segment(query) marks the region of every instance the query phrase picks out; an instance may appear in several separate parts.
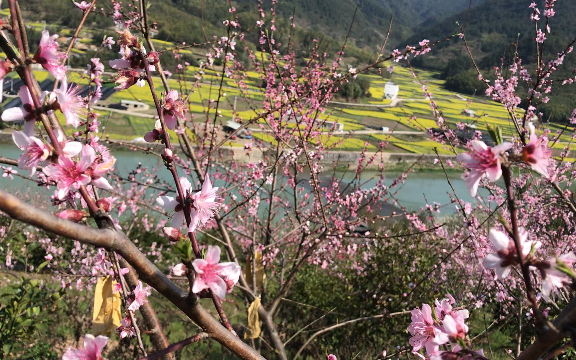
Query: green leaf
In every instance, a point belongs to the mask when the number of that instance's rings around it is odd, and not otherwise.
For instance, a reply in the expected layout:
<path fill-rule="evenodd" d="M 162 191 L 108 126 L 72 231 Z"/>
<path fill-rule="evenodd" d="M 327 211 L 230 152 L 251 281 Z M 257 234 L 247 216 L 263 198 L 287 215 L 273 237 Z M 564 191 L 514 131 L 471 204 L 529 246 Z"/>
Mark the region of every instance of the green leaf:
<path fill-rule="evenodd" d="M 50 262 L 46 261 L 44 262 L 43 262 L 37 267 L 36 272 L 39 273 L 47 264 L 48 266 L 48 263 Z"/>
<path fill-rule="evenodd" d="M 192 246 L 190 241 L 188 240 L 181 239 L 178 243 L 174 248 L 177 251 L 184 261 L 188 261 L 192 259 Z"/>
<path fill-rule="evenodd" d="M 502 132 L 501 128 L 498 126 L 494 127 L 489 124 L 487 124 L 487 130 L 495 144 L 498 145 L 503 143 L 503 139 Z"/>

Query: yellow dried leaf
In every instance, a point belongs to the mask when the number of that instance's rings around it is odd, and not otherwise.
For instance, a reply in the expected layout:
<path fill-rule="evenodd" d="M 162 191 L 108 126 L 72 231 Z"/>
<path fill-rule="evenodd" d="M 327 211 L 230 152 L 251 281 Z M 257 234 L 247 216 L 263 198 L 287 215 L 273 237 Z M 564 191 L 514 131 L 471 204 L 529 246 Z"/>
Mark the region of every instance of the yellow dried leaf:
<path fill-rule="evenodd" d="M 256 271 L 255 275 L 256 279 L 256 285 L 261 288 L 264 286 L 264 280 L 266 279 L 266 275 L 264 271 L 263 260 L 261 251 L 255 251 L 255 265 Z M 250 255 L 246 262 L 245 278 L 249 286 L 253 286 L 252 262 Z"/>
<path fill-rule="evenodd" d="M 94 300 L 93 321 L 93 331 L 94 335 L 110 335 L 121 325 L 121 300 L 119 292 L 113 293 L 115 282 L 111 276 L 106 276 L 99 279 L 96 285 Z"/>
<path fill-rule="evenodd" d="M 248 309 L 248 321 L 247 330 L 244 334 L 244 339 L 255 339 L 259 337 L 261 332 L 259 319 L 258 310 L 261 300 L 258 296 L 251 304 Z"/>

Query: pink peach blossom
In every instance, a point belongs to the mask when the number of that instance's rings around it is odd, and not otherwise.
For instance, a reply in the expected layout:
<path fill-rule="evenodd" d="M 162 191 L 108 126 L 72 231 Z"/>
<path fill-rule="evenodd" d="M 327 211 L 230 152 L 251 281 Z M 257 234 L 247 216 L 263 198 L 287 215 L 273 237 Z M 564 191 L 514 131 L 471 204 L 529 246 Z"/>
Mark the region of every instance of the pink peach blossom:
<path fill-rule="evenodd" d="M 522 150 L 522 159 L 535 171 L 547 178 L 549 177 L 548 169 L 550 162 L 551 151 L 546 144 L 543 143 L 536 135 L 534 125 L 530 122 L 528 125 L 530 129 L 530 140 Z"/>
<path fill-rule="evenodd" d="M 77 190 L 82 186 L 88 185 L 91 181 L 91 177 L 85 173 L 94 160 L 93 153 L 88 150 L 89 145 L 85 145 L 82 150 L 82 154 L 79 162 L 71 160 L 68 156 L 62 155 L 58 157 L 58 162 L 43 168 L 43 172 L 57 183 L 57 195 L 60 200 L 64 199 L 70 190 L 71 189 Z"/>
<path fill-rule="evenodd" d="M 178 195 L 176 198 L 169 196 L 161 196 L 156 199 L 157 204 L 161 206 L 166 210 L 175 212 L 172 219 L 172 228 L 178 228 L 182 227 L 185 223 L 185 216 L 183 210 L 184 205 L 182 201 Z M 184 177 L 179 178 L 181 188 L 187 199 L 192 191 L 192 186 L 188 179 Z"/>
<path fill-rule="evenodd" d="M 66 59 L 67 57 L 65 53 L 58 51 L 58 44 L 55 40 L 59 37 L 57 34 L 50 36 L 48 31 L 44 30 L 42 33 L 42 37 L 37 51 L 33 59 L 52 74 L 56 79 L 61 80 L 65 77 L 66 67 L 62 64 L 62 60 Z"/>
<path fill-rule="evenodd" d="M 90 9 L 92 5 L 90 4 L 92 3 L 88 3 L 85 1 L 83 1 L 79 3 L 78 2 L 74 2 L 74 5 L 80 9 L 84 11 L 86 11 Z"/>
<path fill-rule="evenodd" d="M 84 336 L 84 349 L 76 349 L 70 348 L 63 354 L 62 360 L 102 360 L 102 349 L 106 346 L 108 338 L 104 336 L 99 336 L 95 337 L 89 333 Z"/>
<path fill-rule="evenodd" d="M 166 96 L 164 105 L 163 106 L 162 112 L 166 125 L 170 129 L 174 129 L 177 123 L 177 119 L 184 120 L 186 116 L 187 109 L 183 101 L 179 97 L 179 93 L 175 90 L 170 90 Z"/>
<path fill-rule="evenodd" d="M 34 135 L 34 130 L 35 122 L 36 118 L 34 114 L 34 107 L 31 95 L 27 87 L 24 85 L 20 87 L 19 94 L 22 104 L 22 106 L 18 108 L 12 108 L 4 110 L 1 116 L 1 119 L 6 122 L 25 120 L 23 132 L 29 137 L 30 136 Z"/>
<path fill-rule="evenodd" d="M 217 200 L 216 193 L 218 189 L 217 187 L 212 187 L 212 184 L 208 175 L 206 175 L 201 191 L 193 194 L 192 199 L 191 223 L 188 231 L 193 231 L 204 226 L 214 215 L 221 205 Z"/>
<path fill-rule="evenodd" d="M 489 233 L 489 237 L 497 253 L 488 254 L 484 259 L 483 262 L 484 267 L 488 269 L 495 269 L 498 277 L 502 279 L 507 277 L 511 271 L 511 267 L 519 264 L 516 247 L 514 241 L 509 238 L 506 234 L 492 228 Z M 539 248 L 542 243 L 538 242 L 527 241 L 528 234 L 523 228 L 519 228 L 521 251 L 524 257 L 531 253 L 532 247 Z"/>
<path fill-rule="evenodd" d="M 468 153 L 462 153 L 457 156 L 457 160 L 463 163 L 466 167 L 470 169 L 468 176 L 464 176 L 463 179 L 469 192 L 472 197 L 476 196 L 479 183 L 481 178 L 485 175 L 487 175 L 490 181 L 494 182 L 499 179 L 501 175 L 500 158 L 501 153 L 511 148 L 511 144 L 506 142 L 494 147 L 488 147 L 483 141 L 475 140 L 470 142 L 472 147 L 472 151 Z"/>
<path fill-rule="evenodd" d="M 433 354 L 439 349 L 439 345 L 448 342 L 448 336 L 436 327 L 432 315 L 432 310 L 429 304 L 423 304 L 422 309 L 415 308 L 411 313 L 411 318 L 412 322 L 408 328 L 408 330 L 412 336 L 409 340 L 409 344 L 413 346 L 413 352 L 418 352 L 420 349 L 425 348 L 428 354 Z"/>
<path fill-rule="evenodd" d="M 198 293 L 205 289 L 210 289 L 220 298 L 224 299 L 227 292 L 231 292 L 234 285 L 238 282 L 241 270 L 239 265 L 234 262 L 219 263 L 221 249 L 217 246 L 213 246 L 209 245 L 207 250 L 205 259 L 194 259 L 193 266 L 196 273 L 196 278 L 194 282 L 192 292 Z"/>
<path fill-rule="evenodd" d="M 142 305 L 148 301 L 147 299 L 151 294 L 151 288 L 148 286 L 144 287 L 141 281 L 138 281 L 138 282 L 137 286 L 133 289 L 134 300 L 127 309 L 133 312 L 139 309 Z"/>
<path fill-rule="evenodd" d="M 14 142 L 23 152 L 18 161 L 18 167 L 29 171 L 29 176 L 32 176 L 36 171 L 37 166 L 41 163 L 47 160 L 52 152 L 52 148 L 41 140 L 33 136 L 28 137 L 24 132 L 17 131 L 11 134 Z"/>
<path fill-rule="evenodd" d="M 561 264 L 571 268 L 576 261 L 576 255 L 572 252 L 556 257 L 551 257 L 544 262 L 548 267 L 542 271 L 542 283 L 541 288 L 544 299 L 548 301 L 550 300 L 550 294 L 555 290 L 563 287 L 572 280 L 570 276 L 564 272 L 563 272 L 558 269 L 558 265 Z"/>
<path fill-rule="evenodd" d="M 75 128 L 79 127 L 80 121 L 79 114 L 84 107 L 83 99 L 79 96 L 81 89 L 76 85 L 72 85 L 69 87 L 65 76 L 62 81 L 59 89 L 54 92 L 57 97 L 56 107 L 63 113 L 66 120 L 66 124 L 71 125 Z"/>

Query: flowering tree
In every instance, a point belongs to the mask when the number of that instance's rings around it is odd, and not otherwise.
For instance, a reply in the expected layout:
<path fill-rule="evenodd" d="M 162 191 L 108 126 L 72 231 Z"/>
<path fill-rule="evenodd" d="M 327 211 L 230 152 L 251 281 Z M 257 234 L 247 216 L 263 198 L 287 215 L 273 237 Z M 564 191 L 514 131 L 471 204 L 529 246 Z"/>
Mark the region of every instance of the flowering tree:
<path fill-rule="evenodd" d="M 117 161 L 108 147 L 115 142 L 97 137 L 102 128 L 94 107 L 102 95 L 105 65 L 96 57 L 86 66 L 90 92 L 84 97 L 76 85 L 68 86 L 64 63 L 87 17 L 94 11 L 95 1 L 75 4 L 84 15 L 67 50 L 61 52 L 54 36 L 45 31 L 35 54 L 30 54 L 23 20 L 16 0 L 9 0 L 10 22 L 0 37 L 0 45 L 8 58 L 2 63 L 3 75 L 15 70 L 24 82 L 19 94 L 23 106 L 3 111 L 3 121 L 24 121 L 23 131 L 13 132 L 14 142 L 23 153 L 18 160 L 1 159 L 28 172 L 26 178 L 56 190 L 50 200 L 58 208 L 54 215 L 0 190 L 0 209 L 10 217 L 73 241 L 77 257 L 66 260 L 76 273 L 90 274 L 98 286 L 119 295 L 124 308 L 120 323 L 113 326 L 123 339 L 134 337 L 144 358 L 172 357 L 176 349 L 210 338 L 243 359 L 259 359 L 268 354 L 283 359 L 299 357 L 313 339 L 325 332 L 359 321 L 404 315 L 416 303 L 415 290 L 434 272 L 443 281 L 457 272 L 470 290 L 458 300 L 474 303 L 502 302 L 510 314 L 528 304 L 537 333 L 532 345 L 516 354 L 519 359 L 537 359 L 566 337 L 575 320 L 570 302 L 552 323 L 542 305 L 569 290 L 574 279 L 572 241 L 576 208 L 569 189 L 571 166 L 551 159 L 547 134 L 539 137 L 531 120 L 537 113 L 536 107 L 552 89 L 551 75 L 572 50 L 571 45 L 547 64 L 541 55 L 533 78 L 517 56 L 509 67 L 510 77 L 504 77 L 505 69 L 497 69 L 494 82 L 486 81 L 489 96 L 503 104 L 517 133 L 505 143 L 500 129 L 490 130 L 495 146 L 488 146 L 479 133 L 468 144 L 461 144 L 432 99 L 431 104 L 439 129 L 428 129 L 431 136 L 448 148 L 467 147 L 457 158 L 467 169 L 464 179 L 471 196 L 479 199 L 475 205 L 465 203 L 452 194 L 464 221 L 455 227 L 442 226 L 432 215 L 434 206 L 404 216 L 411 224 L 402 235 L 358 230 L 383 218 L 378 210 L 405 181 L 406 173 L 389 186 L 384 185 L 384 141 L 374 153 L 364 147 L 349 184 L 343 184 L 334 174 L 329 177 L 325 163 L 334 129 L 324 132 L 326 122 L 335 117 L 326 106 L 341 84 L 389 60 L 399 62 L 428 53 L 434 45 L 427 40 L 386 57 L 381 53 L 374 63 L 363 69 L 340 70 L 346 42 L 333 60 L 316 45 L 304 67 L 297 66 L 291 42 L 284 48 L 274 36 L 276 16 L 273 8 L 269 20 L 261 6 L 256 24 L 240 24 L 231 5 L 229 18 L 223 22 L 229 36 L 205 40 L 209 50 L 186 92 L 184 67 L 179 63 L 181 92 L 173 89 L 151 39 L 146 0 L 126 8 L 114 0 L 112 12 L 101 14 L 112 17 L 119 29 L 116 37 L 106 37 L 99 48 L 118 46 L 118 59 L 108 62 L 117 91 L 136 86 L 149 88 L 158 117 L 143 137 L 153 148 L 132 147 L 158 155 L 172 181 L 166 184 L 139 167 L 126 179 L 113 172 Z M 339 266 L 349 266 L 360 276 L 367 274 L 373 248 L 394 238 L 405 239 L 422 235 L 428 252 L 436 253 L 439 246 L 451 248 L 436 265 L 378 315 L 341 322 L 311 335 L 293 355 L 286 352 L 286 344 L 299 333 L 281 335 L 275 318 L 289 298 L 300 270 L 309 264 L 340 277 Z M 468 335 L 468 311 L 457 307 L 455 298 L 448 298 L 411 311 L 410 342 L 412 352 L 431 359 L 486 359 Z M 149 299 L 153 289 L 200 327 L 197 334 L 170 345 Z M 245 44 L 246 26 L 253 27 L 266 54 L 259 58 L 247 47 L 251 64 L 266 85 L 260 106 L 250 103 L 251 91 L 245 82 L 247 65 L 235 59 L 235 47 Z M 261 155 L 259 160 L 245 163 L 225 159 L 224 144 L 254 123 L 274 134 L 270 149 L 258 142 L 245 144 L 243 151 L 250 156 Z M 244 339 L 266 338 L 271 351 L 260 351 L 240 339 L 222 304 L 232 292 L 241 297 L 247 306 L 249 326 Z M 233 109 L 233 119 L 240 127 L 219 141 L 221 110 L 229 78 L 254 112 L 248 117 Z M 166 249 L 142 249 L 130 236 L 133 224 L 124 230 L 118 221 L 127 208 L 149 229 L 162 234 L 170 242 Z M 205 74 L 218 68 L 217 96 L 207 101 L 205 121 L 193 122 L 189 112 L 191 94 L 201 88 Z M 107 337 L 85 334 L 83 348 L 66 350 L 63 359 L 101 358 Z M 42 92 L 30 66 L 39 63 L 61 84 L 52 91 Z M 538 8 L 533 4 L 533 20 L 537 25 L 536 44 L 543 44 L 555 1 L 546 1 L 544 30 L 538 28 Z M 519 79 L 529 84 L 528 109 L 518 118 L 519 97 L 516 93 Z M 148 355 L 135 314 L 138 310 L 155 349 Z M 53 265 L 62 254 L 55 241 L 41 240 Z M 376 166 L 375 186 L 365 187 L 364 169 Z M 163 252 L 177 254 L 177 263 L 162 264 Z M 478 196 L 479 185 L 491 192 L 487 199 Z M 218 318 L 211 314 L 200 299 L 208 299 Z M 61 270 L 58 275 L 65 284 L 71 274 Z M 4 176 L 13 178 L 17 171 L 7 167 Z M 171 265 L 171 279 L 159 269 Z M 187 44 L 172 50 L 176 59 Z M 155 73 L 160 77 L 162 91 L 154 81 Z M 59 113 L 66 119 L 64 128 L 57 119 Z M 503 188 L 494 183 L 503 177 Z M 565 222 L 559 228 L 554 218 Z M 460 37 L 467 43 L 464 28 Z M 412 247 L 397 250 L 406 254 Z M 433 98 L 424 85 L 425 95 Z"/>

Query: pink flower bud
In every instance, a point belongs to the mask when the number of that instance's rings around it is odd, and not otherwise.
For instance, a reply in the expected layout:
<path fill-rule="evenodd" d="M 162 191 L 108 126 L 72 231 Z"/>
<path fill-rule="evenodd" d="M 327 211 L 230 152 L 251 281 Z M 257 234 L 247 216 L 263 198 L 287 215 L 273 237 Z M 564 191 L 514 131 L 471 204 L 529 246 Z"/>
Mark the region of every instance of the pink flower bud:
<path fill-rule="evenodd" d="M 163 231 L 164 235 L 172 241 L 176 242 L 179 241 L 182 236 L 181 232 L 176 228 L 170 227 L 164 227 L 162 231 Z"/>
<path fill-rule="evenodd" d="M 169 163 L 173 162 L 173 153 L 171 149 L 165 148 L 162 153 L 162 159 L 168 163 Z"/>
<path fill-rule="evenodd" d="M 185 265 L 181 263 L 173 267 L 172 271 L 173 275 L 178 276 L 184 276 L 187 272 L 188 271 Z"/>
<path fill-rule="evenodd" d="M 78 223 L 78 222 L 83 221 L 81 220 L 87 216 L 87 215 L 84 211 L 80 210 L 72 209 L 67 209 L 56 214 L 56 216 L 57 216 L 63 219 Z"/>
<path fill-rule="evenodd" d="M 102 198 L 100 199 L 96 202 L 97 206 L 105 212 L 110 212 L 112 208 L 112 204 L 113 202 L 111 198 L 107 197 L 106 198 Z"/>

